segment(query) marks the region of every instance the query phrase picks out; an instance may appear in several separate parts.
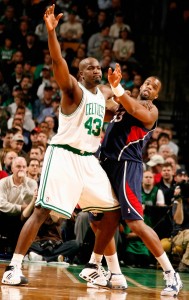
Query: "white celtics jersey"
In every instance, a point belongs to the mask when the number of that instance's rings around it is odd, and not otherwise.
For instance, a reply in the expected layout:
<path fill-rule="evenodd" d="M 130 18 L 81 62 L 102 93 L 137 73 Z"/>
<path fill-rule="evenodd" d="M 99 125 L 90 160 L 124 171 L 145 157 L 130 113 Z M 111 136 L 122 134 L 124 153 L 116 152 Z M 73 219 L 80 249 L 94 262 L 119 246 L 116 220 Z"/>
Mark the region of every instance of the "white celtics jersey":
<path fill-rule="evenodd" d="M 97 87 L 97 92 L 98 93 L 94 94 L 87 90 L 84 86 L 79 83 L 79 85 L 83 91 L 83 95 L 82 100 L 78 108 L 70 115 L 65 115 L 59 112 L 59 125 L 57 134 L 52 138 L 50 144 L 56 144 L 65 145 L 65 144 L 83 151 L 92 152 L 96 152 L 99 146 L 100 140 L 100 136 L 103 124 L 104 117 L 105 113 L 105 98 L 101 92 Z"/>

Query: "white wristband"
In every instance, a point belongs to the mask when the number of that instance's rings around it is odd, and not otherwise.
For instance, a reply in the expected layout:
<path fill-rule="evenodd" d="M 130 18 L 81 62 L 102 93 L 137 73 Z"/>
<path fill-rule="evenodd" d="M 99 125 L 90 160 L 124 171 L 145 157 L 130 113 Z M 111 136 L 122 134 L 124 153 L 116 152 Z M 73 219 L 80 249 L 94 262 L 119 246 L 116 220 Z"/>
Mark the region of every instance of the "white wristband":
<path fill-rule="evenodd" d="M 111 88 L 116 97 L 119 97 L 123 95 L 125 91 L 121 85 L 120 83 L 115 89 L 111 84 Z"/>

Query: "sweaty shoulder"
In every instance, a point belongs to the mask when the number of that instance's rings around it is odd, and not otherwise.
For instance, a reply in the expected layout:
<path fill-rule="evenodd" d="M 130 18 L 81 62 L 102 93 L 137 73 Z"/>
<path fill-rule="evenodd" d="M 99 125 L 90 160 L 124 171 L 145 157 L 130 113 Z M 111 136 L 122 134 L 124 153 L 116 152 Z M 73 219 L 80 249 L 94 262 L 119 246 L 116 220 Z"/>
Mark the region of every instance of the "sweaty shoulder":
<path fill-rule="evenodd" d="M 105 85 L 101 84 L 103 85 L 98 85 L 98 87 L 104 96 L 106 100 L 107 99 L 108 99 L 114 96 L 114 95 L 110 87 L 111 86 Z"/>

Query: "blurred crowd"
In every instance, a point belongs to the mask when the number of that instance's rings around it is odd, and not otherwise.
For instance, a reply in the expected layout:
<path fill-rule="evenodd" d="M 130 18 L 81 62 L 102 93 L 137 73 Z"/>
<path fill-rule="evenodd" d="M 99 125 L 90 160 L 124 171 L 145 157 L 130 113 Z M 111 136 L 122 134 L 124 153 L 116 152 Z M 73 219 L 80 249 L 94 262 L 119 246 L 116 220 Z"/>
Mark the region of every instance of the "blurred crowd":
<path fill-rule="evenodd" d="M 48 48 L 47 33 L 43 18 L 43 14 L 47 6 L 51 5 L 52 1 L 43 0 L 23 1 L 0 0 L 0 161 L 0 219 L 4 220 L 4 215 L 20 218 L 24 210 L 32 199 L 31 193 L 36 189 L 40 181 L 40 176 L 45 151 L 51 139 L 57 132 L 58 120 L 58 110 L 61 97 L 61 91 L 53 76 L 52 63 Z M 109 67 L 114 68 L 116 62 L 120 63 L 122 71 L 122 86 L 131 92 L 131 96 L 137 98 L 140 87 L 145 77 L 151 75 L 151 59 L 148 45 L 144 45 L 141 37 L 150 33 L 154 34 L 165 29 L 171 43 L 173 34 L 181 29 L 182 34 L 175 37 L 174 43 L 181 46 L 188 32 L 189 8 L 188 1 L 183 1 L 182 5 L 177 1 L 166 1 L 161 5 L 155 0 L 149 6 L 141 1 L 102 0 L 90 1 L 84 0 L 76 1 L 62 1 L 56 0 L 55 14 L 63 12 L 63 16 L 57 29 L 57 33 L 62 53 L 68 64 L 71 74 L 77 78 L 79 62 L 88 55 L 99 59 L 102 70 L 102 83 L 107 84 L 107 71 Z M 144 174 L 142 188 L 143 203 L 144 207 L 152 206 L 171 207 L 175 200 L 175 190 L 181 182 L 188 182 L 188 175 L 184 165 L 179 165 L 179 146 L 174 140 L 173 128 L 157 126 L 150 141 L 144 150 Z M 124 244 L 124 253 L 120 253 L 120 258 L 125 264 L 140 265 L 128 252 L 136 254 L 139 240 L 120 223 L 118 243 Z M 65 241 L 70 239 L 64 236 L 70 236 L 78 241 L 81 227 L 75 226 L 75 219 L 85 225 L 79 245 L 83 244 L 88 227 L 88 216 L 76 209 L 76 213 L 71 222 L 71 229 L 64 221 L 61 234 Z M 23 169 L 32 188 L 19 177 L 20 168 Z M 13 197 L 21 192 L 20 184 L 24 186 L 23 197 Z M 25 159 L 17 164 L 11 165 L 17 157 Z M 143 255 L 150 255 L 143 245 Z M 8 186 L 12 194 L 7 194 L 5 190 Z M 5 236 L 6 232 L 0 232 L 0 237 Z M 140 261 L 151 262 L 140 257 Z M 16 241 L 21 224 L 17 229 Z M 183 54 L 188 55 L 187 48 Z M 171 220 L 175 219 L 171 213 Z M 13 230 L 14 225 L 8 229 Z M 189 229 L 188 223 L 185 229 Z M 10 202 L 9 207 L 6 202 Z"/>

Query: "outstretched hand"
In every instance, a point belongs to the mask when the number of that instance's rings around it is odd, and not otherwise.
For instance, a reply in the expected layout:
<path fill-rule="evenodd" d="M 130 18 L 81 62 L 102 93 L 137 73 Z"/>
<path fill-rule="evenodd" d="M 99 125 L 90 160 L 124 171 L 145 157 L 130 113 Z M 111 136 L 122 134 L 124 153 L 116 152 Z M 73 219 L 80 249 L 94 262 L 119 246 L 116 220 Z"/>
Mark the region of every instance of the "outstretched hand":
<path fill-rule="evenodd" d="M 120 65 L 118 64 L 117 63 L 115 69 L 113 72 L 111 68 L 108 69 L 108 80 L 109 82 L 114 88 L 117 87 L 120 82 L 122 77 Z"/>
<path fill-rule="evenodd" d="M 54 3 L 52 6 L 48 7 L 44 14 L 44 17 L 43 18 L 46 24 L 47 30 L 50 31 L 54 30 L 57 26 L 60 19 L 63 15 L 63 13 L 58 14 L 55 18 L 54 11 L 55 7 Z"/>

